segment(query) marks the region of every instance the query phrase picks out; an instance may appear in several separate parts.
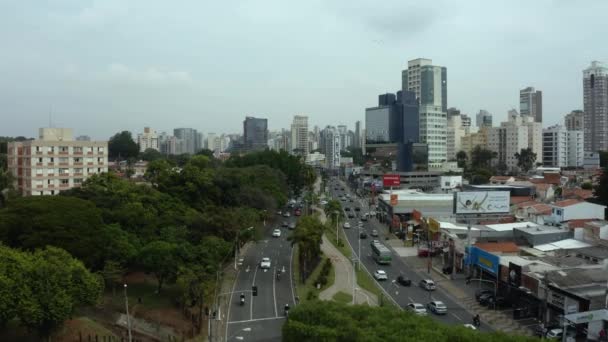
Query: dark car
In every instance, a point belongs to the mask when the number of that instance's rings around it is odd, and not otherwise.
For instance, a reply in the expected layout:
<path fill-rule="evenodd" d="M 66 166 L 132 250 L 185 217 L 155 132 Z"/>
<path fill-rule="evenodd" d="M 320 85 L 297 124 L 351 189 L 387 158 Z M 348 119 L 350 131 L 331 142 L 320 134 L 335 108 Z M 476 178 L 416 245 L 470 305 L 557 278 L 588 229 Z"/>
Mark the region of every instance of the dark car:
<path fill-rule="evenodd" d="M 355 207 L 354 210 L 358 212 L 361 210 L 359 207 Z"/>
<path fill-rule="evenodd" d="M 350 211 L 350 207 L 345 207 L 344 210 L 346 211 Z"/>
<path fill-rule="evenodd" d="M 354 202 L 354 199 L 350 198 L 349 201 L 350 202 Z"/>
<path fill-rule="evenodd" d="M 354 214 L 350 212 L 348 214 L 348 218 L 354 218 Z"/>
<path fill-rule="evenodd" d="M 367 237 L 367 233 L 365 231 L 361 231 L 359 235 L 360 239 L 366 239 Z"/>
<path fill-rule="evenodd" d="M 342 191 L 345 191 L 345 188 L 341 188 Z"/>
<path fill-rule="evenodd" d="M 286 221 L 285 220 L 282 224 L 282 227 L 288 227 L 289 223 Z"/>
<path fill-rule="evenodd" d="M 475 297 L 478 302 L 480 298 L 480 297 L 485 294 L 493 294 L 494 292 L 493 290 L 485 289 L 480 289 L 475 292 Z"/>
<path fill-rule="evenodd" d="M 494 308 L 492 307 L 501 308 L 505 308 L 509 306 L 509 304 L 504 297 L 499 296 L 495 297 L 493 295 L 486 301 L 488 302 L 488 306 Z"/>
<path fill-rule="evenodd" d="M 401 275 L 399 275 L 397 279 L 397 283 L 403 286 L 411 286 L 411 280 Z"/>
<path fill-rule="evenodd" d="M 486 294 L 481 295 L 478 300 L 479 304 L 483 306 L 488 306 L 494 296 L 494 295 L 490 293 L 486 293 Z"/>

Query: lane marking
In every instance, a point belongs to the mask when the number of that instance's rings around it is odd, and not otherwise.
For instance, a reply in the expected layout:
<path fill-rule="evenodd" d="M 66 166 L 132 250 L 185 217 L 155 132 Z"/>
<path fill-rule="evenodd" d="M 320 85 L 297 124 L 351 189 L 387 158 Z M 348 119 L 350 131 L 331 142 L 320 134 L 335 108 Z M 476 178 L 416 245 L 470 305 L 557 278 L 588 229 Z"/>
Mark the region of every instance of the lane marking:
<path fill-rule="evenodd" d="M 462 321 L 462 319 L 457 315 L 453 313 L 450 314 L 459 320 Z"/>
<path fill-rule="evenodd" d="M 296 303 L 294 291 L 293 282 L 293 273 L 292 275 L 293 266 L 292 268 L 294 249 L 292 245 L 291 250 L 290 263 L 289 270 L 290 286 L 292 294 L 292 299 L 295 307 Z"/>
<path fill-rule="evenodd" d="M 276 281 L 275 283 L 276 278 L 277 270 L 275 265 L 274 272 L 274 273 L 272 277 L 273 289 L 273 293 L 274 307 L 275 317 L 278 317 L 277 309 L 276 292 Z"/>
<path fill-rule="evenodd" d="M 414 303 L 414 302 L 412 298 L 408 296 L 408 301 L 409 299 L 410 303 Z"/>
<path fill-rule="evenodd" d="M 227 322 L 227 324 L 238 324 L 252 322 L 260 321 L 277 320 L 281 320 L 286 318 L 284 316 L 280 316 L 278 317 L 271 317 L 255 319 L 248 320 L 236 321 Z"/>
<path fill-rule="evenodd" d="M 250 309 L 250 319 L 253 319 L 253 301 L 254 296 L 252 294 L 251 298 Z M 258 269 L 260 268 L 256 266 L 255 269 L 253 277 L 252 287 L 253 286 L 255 285 L 255 281 Z"/>
<path fill-rule="evenodd" d="M 240 271 L 241 270 L 237 270 L 237 273 L 235 278 L 230 296 L 228 307 L 228 311 L 226 319 L 227 323 L 230 319 L 230 313 L 232 305 L 232 301 L 234 292 Z M 226 342 L 228 339 L 228 324 L 226 324 L 225 333 L 224 337 Z M 221 321 L 219 306 L 218 304 L 218 312 L 217 314 Z"/>

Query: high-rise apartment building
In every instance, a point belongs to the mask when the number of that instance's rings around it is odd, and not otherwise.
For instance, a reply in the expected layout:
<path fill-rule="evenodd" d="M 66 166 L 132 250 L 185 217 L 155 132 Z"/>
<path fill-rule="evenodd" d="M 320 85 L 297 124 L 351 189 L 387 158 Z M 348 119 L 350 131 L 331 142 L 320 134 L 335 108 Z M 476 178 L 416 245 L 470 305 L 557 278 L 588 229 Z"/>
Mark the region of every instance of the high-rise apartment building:
<path fill-rule="evenodd" d="M 163 133 L 158 134 L 158 138 L 159 150 L 162 154 L 167 155 L 174 155 L 179 153 L 178 148 L 180 148 L 178 140 L 175 136 L 168 135 L 166 132 L 161 132 Z"/>
<path fill-rule="evenodd" d="M 22 196 L 39 195 L 55 195 L 62 191 L 80 186 L 90 175 L 107 172 L 108 158 L 108 141 L 78 141 L 73 139 L 72 129 L 66 128 L 40 128 L 39 133 L 39 139 L 8 143 L 8 169 L 14 177 L 14 186 Z"/>
<path fill-rule="evenodd" d="M 308 138 L 308 116 L 295 115 L 291 127 L 291 152 L 300 155 L 305 156 L 309 153 Z"/>
<path fill-rule="evenodd" d="M 527 87 L 527 88 L 520 90 L 520 114 L 523 116 L 531 116 L 537 122 L 542 122 L 542 91 L 537 90 L 533 87 Z"/>
<path fill-rule="evenodd" d="M 355 130 L 354 135 L 353 146 L 356 148 L 361 148 L 362 131 L 361 128 L 361 121 L 356 121 L 355 124 Z"/>
<path fill-rule="evenodd" d="M 250 117 L 246 117 L 243 123 L 243 136 L 244 148 L 252 150 L 263 150 L 267 148 L 268 144 L 268 136 L 267 119 L 258 118 Z"/>
<path fill-rule="evenodd" d="M 186 153 L 189 154 L 195 154 L 201 148 L 197 145 L 198 135 L 197 130 L 192 128 L 174 128 L 174 135 L 177 139 L 183 141 L 181 142 L 182 146 L 178 154 Z"/>
<path fill-rule="evenodd" d="M 581 110 L 574 110 L 570 113 L 566 115 L 565 114 L 564 122 L 566 129 L 570 131 L 584 131 L 584 112 Z"/>
<path fill-rule="evenodd" d="M 137 144 L 138 142 L 140 152 L 144 152 L 148 149 L 153 149 L 159 151 L 159 146 L 158 137 L 156 131 L 148 127 L 144 127 L 144 132 L 137 135 Z"/>
<path fill-rule="evenodd" d="M 441 168 L 443 163 L 447 161 L 447 68 L 433 65 L 431 59 L 417 59 L 408 62 L 408 69 L 402 72 L 402 84 L 403 90 L 413 91 L 418 99 L 419 105 L 420 142 L 428 145 L 428 151 L 429 169 L 437 168 Z"/>
<path fill-rule="evenodd" d="M 340 166 L 340 160 L 342 147 L 341 144 L 341 135 L 339 131 L 335 128 L 328 125 L 322 132 L 324 145 L 323 149 L 325 154 L 326 169 L 338 169 Z"/>
<path fill-rule="evenodd" d="M 457 115 L 448 116 L 447 129 L 447 161 L 456 160 L 456 155 L 461 149 L 461 145 L 462 139 L 465 135 L 468 130 L 465 128 L 462 115 L 459 114 Z"/>
<path fill-rule="evenodd" d="M 219 149 L 220 147 L 218 143 L 217 135 L 214 133 L 208 133 L 207 135 L 206 144 L 206 148 L 212 151 L 220 150 Z"/>
<path fill-rule="evenodd" d="M 472 151 L 478 146 L 488 150 L 488 127 L 481 127 L 478 131 L 474 132 L 470 131 L 463 136 L 462 135 L 460 150 L 465 152 L 470 160 L 472 155 Z M 456 151 L 456 155 L 459 152 L 459 151 Z"/>
<path fill-rule="evenodd" d="M 564 127 L 559 125 L 555 125 L 543 130 L 543 147 L 542 162 L 545 167 L 582 167 L 584 162 L 584 144 L 583 131 L 578 131 L 568 130 Z"/>
<path fill-rule="evenodd" d="M 487 111 L 482 109 L 477 113 L 476 118 L 476 126 L 479 128 L 486 127 L 484 128 L 492 127 L 493 123 L 492 119 L 492 115 Z"/>
<path fill-rule="evenodd" d="M 593 61 L 590 67 L 583 71 L 584 105 L 584 129 L 585 151 L 594 152 L 608 150 L 608 69 L 604 64 L 597 61 Z"/>
<path fill-rule="evenodd" d="M 531 148 L 537 157 L 536 162 L 540 162 L 542 158 L 542 131 L 537 131 L 540 123 L 534 122 L 531 117 L 520 116 L 515 110 L 509 111 L 509 121 L 501 123 L 501 127 L 493 127 L 488 129 L 488 148 L 492 151 L 497 153 L 496 163 L 505 165 L 509 171 L 518 169 L 515 154 L 520 153 L 522 149 Z"/>

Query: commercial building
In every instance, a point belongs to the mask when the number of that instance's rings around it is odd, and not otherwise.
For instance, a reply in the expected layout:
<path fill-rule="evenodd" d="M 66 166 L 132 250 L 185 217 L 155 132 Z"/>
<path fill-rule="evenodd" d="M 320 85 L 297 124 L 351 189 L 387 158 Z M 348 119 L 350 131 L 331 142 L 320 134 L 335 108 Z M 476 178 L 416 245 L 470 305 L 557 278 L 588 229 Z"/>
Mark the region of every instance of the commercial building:
<path fill-rule="evenodd" d="M 585 151 L 595 152 L 608 150 L 608 69 L 604 64 L 597 61 L 593 61 L 590 67 L 583 71 L 584 105 L 584 129 Z"/>
<path fill-rule="evenodd" d="M 520 114 L 523 116 L 528 116 L 532 117 L 535 122 L 542 122 L 543 113 L 542 112 L 542 92 L 539 90 L 537 90 L 533 87 L 527 87 L 527 88 L 520 90 Z"/>
<path fill-rule="evenodd" d="M 492 115 L 487 111 L 482 109 L 477 113 L 476 118 L 476 126 L 481 129 L 481 128 L 486 127 L 492 127 L 493 123 L 492 119 Z"/>
<path fill-rule="evenodd" d="M 327 169 L 337 169 L 340 167 L 341 149 L 341 140 L 339 132 L 336 128 L 331 126 L 327 126 L 322 132 L 323 139 L 324 145 L 323 149 L 325 156 L 325 165 Z"/>
<path fill-rule="evenodd" d="M 196 129 L 190 128 L 174 128 L 174 135 L 177 139 L 182 141 L 181 146 L 177 148 L 177 154 L 181 154 L 185 153 L 190 154 L 194 154 L 203 147 L 197 145 L 198 134 Z"/>
<path fill-rule="evenodd" d="M 258 118 L 252 117 L 246 117 L 243 123 L 243 141 L 245 149 L 254 150 L 265 150 L 268 146 L 268 136 L 267 119 Z"/>
<path fill-rule="evenodd" d="M 144 127 L 144 132 L 137 135 L 137 142 L 139 146 L 140 152 L 143 152 L 149 148 L 154 150 L 159 151 L 159 144 L 158 137 L 156 131 L 148 127 Z"/>
<path fill-rule="evenodd" d="M 584 148 L 583 131 L 568 130 L 564 127 L 559 125 L 555 125 L 543 130 L 543 151 L 542 158 L 543 166 L 548 167 L 582 167 L 584 162 Z"/>
<path fill-rule="evenodd" d="M 596 204 L 580 200 L 572 199 L 568 199 L 551 204 L 552 210 L 550 219 L 552 222 L 559 223 L 572 220 L 583 219 L 599 219 L 603 220 L 605 217 L 605 212 L 606 206 Z"/>
<path fill-rule="evenodd" d="M 565 114 L 564 122 L 566 129 L 570 131 L 584 131 L 584 112 L 581 110 L 574 110 L 570 113 L 566 115 Z"/>
<path fill-rule="evenodd" d="M 308 138 L 308 116 L 295 115 L 291 127 L 291 145 L 290 149 L 291 153 L 293 153 L 305 156 L 309 153 Z"/>
<path fill-rule="evenodd" d="M 8 143 L 8 169 L 14 177 L 14 186 L 22 196 L 39 195 L 55 195 L 62 191 L 80 186 L 90 175 L 107 172 L 108 158 L 108 141 L 77 141 L 73 139 L 72 129 L 66 128 L 40 128 L 39 133 L 39 139 Z"/>

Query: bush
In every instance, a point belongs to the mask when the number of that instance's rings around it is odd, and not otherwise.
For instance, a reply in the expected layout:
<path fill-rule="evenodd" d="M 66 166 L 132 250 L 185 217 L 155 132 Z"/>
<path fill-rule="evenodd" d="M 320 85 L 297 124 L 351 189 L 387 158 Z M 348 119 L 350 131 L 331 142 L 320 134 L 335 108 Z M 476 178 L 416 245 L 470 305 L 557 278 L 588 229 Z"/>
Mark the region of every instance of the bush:
<path fill-rule="evenodd" d="M 584 182 L 586 183 L 582 183 L 581 188 L 585 190 L 592 190 L 593 187 L 591 182 Z"/>

